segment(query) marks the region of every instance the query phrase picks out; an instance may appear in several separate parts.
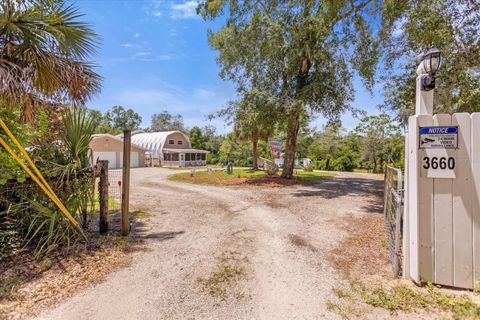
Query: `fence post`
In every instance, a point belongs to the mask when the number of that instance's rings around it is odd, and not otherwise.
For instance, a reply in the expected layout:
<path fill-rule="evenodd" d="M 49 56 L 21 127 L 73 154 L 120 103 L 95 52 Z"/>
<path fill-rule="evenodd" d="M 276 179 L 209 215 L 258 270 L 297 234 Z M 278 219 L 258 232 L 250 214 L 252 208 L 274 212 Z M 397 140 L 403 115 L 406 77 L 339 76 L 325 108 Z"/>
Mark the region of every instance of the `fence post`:
<path fill-rule="evenodd" d="M 130 163 L 131 141 L 131 131 L 127 130 L 124 131 L 123 162 L 122 199 L 121 218 L 122 216 L 122 235 L 126 237 L 129 233 L 129 190 L 130 168 Z"/>
<path fill-rule="evenodd" d="M 108 230 L 108 183 L 109 185 L 108 176 L 108 166 L 109 160 L 99 160 L 96 165 L 99 166 L 99 198 L 100 210 L 99 229 L 100 233 L 106 233 Z"/>

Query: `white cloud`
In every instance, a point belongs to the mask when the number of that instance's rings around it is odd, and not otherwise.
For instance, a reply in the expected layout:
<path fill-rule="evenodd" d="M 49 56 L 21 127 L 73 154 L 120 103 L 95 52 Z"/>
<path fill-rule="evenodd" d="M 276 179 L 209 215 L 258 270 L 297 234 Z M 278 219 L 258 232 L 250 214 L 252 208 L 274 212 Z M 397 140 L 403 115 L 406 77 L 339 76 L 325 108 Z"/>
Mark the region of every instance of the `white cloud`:
<path fill-rule="evenodd" d="M 151 113 L 160 112 L 163 110 L 169 110 L 173 112 L 184 112 L 189 109 L 179 95 L 174 92 L 171 92 L 163 90 L 147 89 L 129 89 L 117 94 L 114 98 L 115 100 L 122 101 L 125 105 L 134 106 L 136 111 Z"/>
<path fill-rule="evenodd" d="M 198 16 L 196 12 L 196 9 L 198 5 L 198 1 L 196 0 L 191 0 L 183 3 L 177 4 L 172 4 L 171 9 L 172 9 L 172 13 L 170 17 L 173 19 L 183 19 L 198 18 Z"/>
<path fill-rule="evenodd" d="M 161 54 L 163 55 L 159 55 L 152 57 L 147 57 L 140 59 L 141 61 L 150 62 L 167 61 L 179 59 L 181 58 L 180 56 L 173 54 Z"/>
<path fill-rule="evenodd" d="M 166 110 L 173 114 L 182 114 L 186 127 L 201 126 L 211 124 L 215 125 L 220 133 L 228 131 L 224 119 L 216 119 L 212 122 L 207 120 L 207 116 L 220 109 L 227 101 L 232 99 L 235 95 L 235 90 L 231 87 L 225 87 L 222 83 L 214 89 L 206 90 L 204 86 L 199 85 L 196 90 L 193 88 L 185 88 L 183 83 L 179 86 L 157 76 L 152 78 L 144 78 L 132 80 L 122 88 L 119 88 L 105 96 L 106 100 L 102 100 L 99 105 L 108 106 L 121 104 L 132 108 L 143 117 L 143 126 L 149 126 L 152 114 Z M 208 100 L 201 99 L 209 96 Z"/>
<path fill-rule="evenodd" d="M 127 49 L 131 49 L 133 48 L 138 49 L 144 51 L 146 50 L 146 47 L 148 47 L 148 43 L 145 41 L 141 42 L 143 43 L 126 43 L 120 44 L 120 46 Z"/>
<path fill-rule="evenodd" d="M 176 37 L 178 34 L 175 28 L 171 28 L 169 33 L 171 37 Z"/>
<path fill-rule="evenodd" d="M 195 97 L 202 100 L 209 100 L 215 97 L 216 96 L 215 92 L 203 89 L 196 89 L 194 92 Z"/>
<path fill-rule="evenodd" d="M 150 52 L 138 52 L 128 57 L 121 57 L 113 58 L 112 61 L 115 62 L 140 61 L 147 62 L 149 62 L 170 61 L 184 58 L 185 56 L 173 54 L 165 54 L 153 56 Z"/>
<path fill-rule="evenodd" d="M 138 38 L 140 35 L 141 34 L 137 32 L 136 31 L 133 35 L 134 38 Z"/>
<path fill-rule="evenodd" d="M 151 55 L 151 52 L 150 52 L 140 51 L 142 52 L 138 52 L 134 54 L 134 57 L 148 56 Z"/>
<path fill-rule="evenodd" d="M 156 17 L 161 17 L 162 16 L 162 12 L 158 10 L 154 11 L 151 13 Z"/>

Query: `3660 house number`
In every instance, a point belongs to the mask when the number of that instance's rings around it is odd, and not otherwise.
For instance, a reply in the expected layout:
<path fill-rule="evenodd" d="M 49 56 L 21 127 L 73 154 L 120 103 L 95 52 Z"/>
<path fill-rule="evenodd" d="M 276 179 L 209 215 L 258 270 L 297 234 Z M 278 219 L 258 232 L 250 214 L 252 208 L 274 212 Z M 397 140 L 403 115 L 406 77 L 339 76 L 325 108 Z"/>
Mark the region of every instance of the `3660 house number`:
<path fill-rule="evenodd" d="M 436 169 L 446 170 L 444 169 L 454 170 L 455 168 L 455 158 L 451 157 L 440 157 L 432 156 L 434 157 L 425 156 L 423 159 L 423 168 L 427 170 L 431 169 L 438 170 Z"/>

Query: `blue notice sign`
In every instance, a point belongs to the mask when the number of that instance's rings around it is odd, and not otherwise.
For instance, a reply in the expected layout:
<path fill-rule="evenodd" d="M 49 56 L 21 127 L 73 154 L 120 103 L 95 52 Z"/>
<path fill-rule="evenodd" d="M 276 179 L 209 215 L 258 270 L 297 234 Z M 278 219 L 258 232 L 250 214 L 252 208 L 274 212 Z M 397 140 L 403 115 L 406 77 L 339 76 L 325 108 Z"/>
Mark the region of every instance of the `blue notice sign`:
<path fill-rule="evenodd" d="M 458 127 L 420 127 L 420 134 L 457 134 L 458 132 Z"/>
<path fill-rule="evenodd" d="M 458 146 L 458 126 L 435 126 L 433 127 L 419 127 L 419 134 L 420 140 L 419 147 L 422 149 L 456 149 Z"/>

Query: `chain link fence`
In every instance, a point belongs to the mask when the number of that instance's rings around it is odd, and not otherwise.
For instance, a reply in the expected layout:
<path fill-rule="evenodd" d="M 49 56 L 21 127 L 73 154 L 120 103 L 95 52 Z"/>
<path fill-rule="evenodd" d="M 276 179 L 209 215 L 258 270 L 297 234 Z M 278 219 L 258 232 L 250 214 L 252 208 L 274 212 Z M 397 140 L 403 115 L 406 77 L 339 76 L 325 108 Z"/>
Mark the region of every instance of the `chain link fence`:
<path fill-rule="evenodd" d="M 384 196 L 384 214 L 388 245 L 392 267 L 395 276 L 400 276 L 402 273 L 402 230 L 403 208 L 403 191 L 402 170 L 388 166 L 387 167 L 385 173 Z"/>

